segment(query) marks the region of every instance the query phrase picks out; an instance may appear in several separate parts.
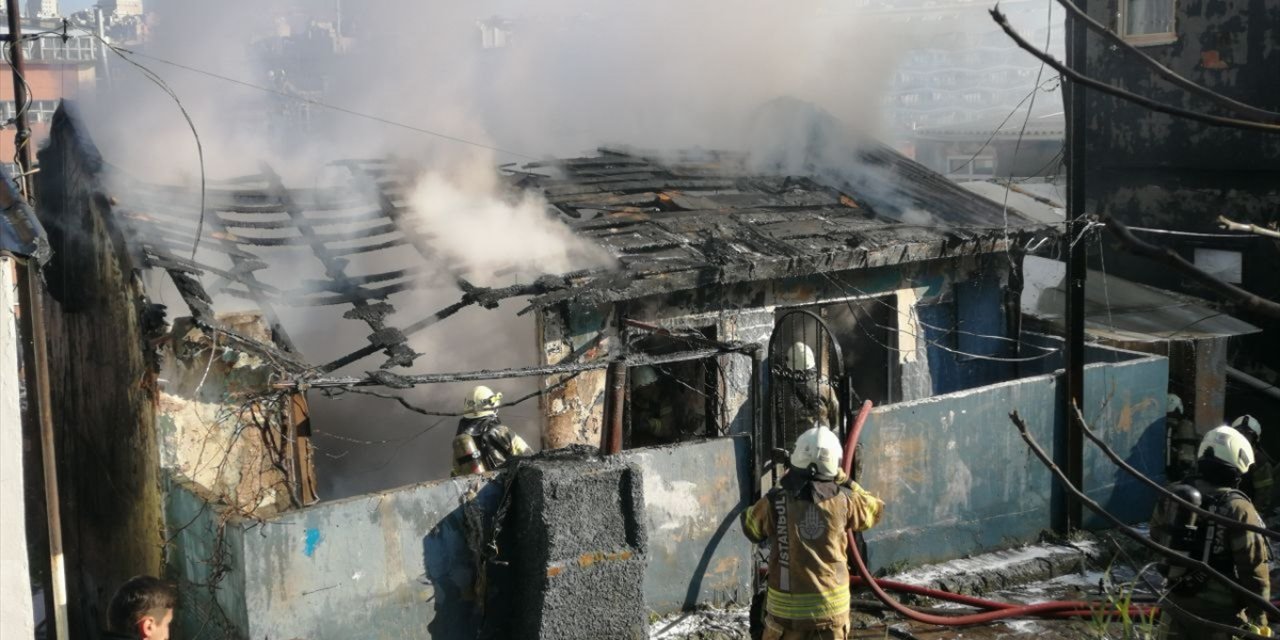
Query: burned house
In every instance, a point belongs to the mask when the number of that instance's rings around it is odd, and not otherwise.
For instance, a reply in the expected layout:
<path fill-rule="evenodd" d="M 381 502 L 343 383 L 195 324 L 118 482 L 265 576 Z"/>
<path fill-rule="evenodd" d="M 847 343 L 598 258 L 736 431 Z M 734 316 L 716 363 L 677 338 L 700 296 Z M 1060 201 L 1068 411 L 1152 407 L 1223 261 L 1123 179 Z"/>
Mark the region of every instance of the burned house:
<path fill-rule="evenodd" d="M 1101 92 L 1085 92 L 1085 183 L 1088 212 L 1112 217 L 1134 228 L 1138 239 L 1173 250 L 1203 270 L 1269 300 L 1280 298 L 1280 288 L 1273 272 L 1280 255 L 1276 241 L 1254 234 L 1223 231 L 1218 216 L 1265 227 L 1274 225 L 1280 204 L 1280 137 L 1270 134 L 1221 127 L 1156 112 Z M 1219 95 L 1220 100 L 1197 96 L 1158 77 L 1142 60 L 1092 32 L 1088 38 L 1084 71 L 1089 77 L 1175 107 L 1212 115 L 1238 117 L 1273 123 L 1280 108 L 1280 86 L 1275 77 L 1280 55 L 1274 46 L 1280 24 L 1280 5 L 1261 1 L 1094 0 L 1088 4 L 1089 15 L 1171 71 Z M 1242 368 L 1269 377 L 1278 369 L 1275 321 L 1241 310 L 1240 317 L 1263 328 L 1264 332 L 1243 341 L 1235 358 L 1221 358 L 1229 366 L 1234 395 L 1228 415 L 1252 412 L 1268 423 L 1280 418 L 1274 384 L 1239 375 Z M 1140 257 L 1111 239 L 1105 258 L 1111 272 L 1146 284 L 1221 301 L 1219 293 L 1156 260 Z M 1266 443 L 1273 452 L 1278 443 L 1267 435 Z"/>
<path fill-rule="evenodd" d="M 477 629 L 525 636 L 643 637 L 649 614 L 749 601 L 756 568 L 753 549 L 736 524 L 741 507 L 777 476 L 769 457 L 815 419 L 786 399 L 801 388 L 830 401 L 821 417 L 842 433 L 863 401 L 874 406 L 861 447 L 862 483 L 889 503 L 884 523 L 867 536 L 875 567 L 946 559 L 1032 540 L 1060 520 L 1065 502 L 1006 419 L 1015 408 L 1056 457 L 1067 456 L 1060 402 L 1061 342 L 1021 328 L 1021 254 L 1045 227 L 964 189 L 883 147 L 848 150 L 849 172 L 779 172 L 736 153 L 655 155 L 617 150 L 506 169 L 506 189 L 542 197 L 559 224 L 609 254 L 612 265 L 486 287 L 454 274 L 456 301 L 408 320 L 395 309 L 439 264 L 403 201 L 415 176 L 393 161 L 346 163 L 358 186 L 291 188 L 270 169 L 210 186 L 201 224 L 161 196 L 174 189 L 138 181 L 108 182 L 102 158 L 76 117 L 62 110 L 41 160 L 39 211 L 56 255 L 47 270 L 54 390 L 74 628 L 92 634 L 113 584 L 140 572 L 164 573 L 178 579 L 186 599 L 177 623 L 187 637 L 473 637 Z M 502 473 L 442 479 L 422 468 L 415 482 L 336 499 L 325 496 L 314 444 L 333 390 L 378 391 L 383 412 L 397 411 L 396 394 L 426 385 L 519 378 L 536 381 L 538 456 Z M 1089 419 L 1136 468 L 1161 476 L 1167 361 L 1162 357 L 1092 346 L 1085 372 Z M 537 361 L 526 366 L 460 371 L 437 354 L 416 352 L 408 337 L 437 329 L 466 307 L 530 318 Z M 318 358 L 297 347 L 284 310 L 290 305 L 333 310 L 369 336 Z M 1150 495 L 1086 450 L 1085 486 L 1090 495 L 1132 522 L 1149 515 Z M 353 273 L 354 256 L 394 248 L 413 259 L 377 273 Z M 310 254 L 273 282 L 264 247 L 286 245 Z M 220 262 L 191 257 L 200 233 Z M 161 287 L 171 287 L 168 316 L 157 305 Z"/>

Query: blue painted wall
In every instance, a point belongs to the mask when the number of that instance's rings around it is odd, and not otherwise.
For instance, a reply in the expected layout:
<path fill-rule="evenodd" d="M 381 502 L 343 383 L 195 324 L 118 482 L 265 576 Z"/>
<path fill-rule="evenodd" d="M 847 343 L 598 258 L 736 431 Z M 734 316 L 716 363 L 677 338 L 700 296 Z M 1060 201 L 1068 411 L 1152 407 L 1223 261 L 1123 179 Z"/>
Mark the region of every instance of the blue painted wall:
<path fill-rule="evenodd" d="M 648 562 L 644 587 L 646 602 L 650 610 L 666 614 L 704 604 L 750 603 L 754 563 L 751 556 L 753 547 L 741 532 L 738 515 L 749 505 L 751 451 L 749 438 L 731 437 L 671 447 L 635 450 L 624 454 L 643 468 L 646 510 L 648 519 Z"/>
<path fill-rule="evenodd" d="M 186 604 L 176 618 L 183 637 L 194 638 L 209 618 L 220 625 L 225 611 L 229 632 L 215 637 L 282 638 L 405 638 L 472 639 L 486 620 L 472 589 L 476 573 L 467 537 L 466 517 L 491 518 L 501 500 L 502 486 L 479 476 L 413 485 L 396 490 L 322 504 L 255 523 L 229 519 L 221 545 L 229 572 L 218 585 L 216 608 L 206 590 L 193 585 L 208 583 L 220 513 L 190 490 L 177 487 L 169 492 L 169 525 L 176 535 L 170 558 L 170 575 L 183 581 Z M 626 452 L 643 470 L 650 557 L 643 584 L 647 607 L 663 615 L 701 604 L 749 603 L 753 566 L 750 544 L 741 533 L 737 518 L 749 496 L 750 443 L 746 437 L 730 437 L 669 447 Z M 502 599 L 490 599 L 491 616 L 503 616 Z"/>
<path fill-rule="evenodd" d="M 875 409 L 864 430 L 863 485 L 886 501 L 885 520 L 867 535 L 872 565 L 882 567 L 901 562 L 921 564 L 1033 541 L 1044 531 L 1051 528 L 1063 495 L 1047 469 L 1030 453 L 1007 416 L 1016 409 L 1027 422 L 1036 440 L 1062 464 L 1065 456 L 1065 419 L 1057 413 L 1060 384 L 1054 375 L 1043 375 Z M 1126 460 L 1156 478 L 1163 476 L 1163 404 L 1168 380 L 1167 359 L 1118 352 L 1115 357 L 1123 362 L 1091 364 L 1085 368 L 1087 419 Z M 1150 514 L 1154 495 L 1118 469 L 1089 443 L 1085 447 L 1085 487 L 1088 494 L 1128 522 L 1144 521 Z M 1098 527 L 1104 524 L 1099 517 L 1086 518 L 1085 526 Z M 1096 355 L 1108 357 L 1108 350 L 1097 350 Z"/>

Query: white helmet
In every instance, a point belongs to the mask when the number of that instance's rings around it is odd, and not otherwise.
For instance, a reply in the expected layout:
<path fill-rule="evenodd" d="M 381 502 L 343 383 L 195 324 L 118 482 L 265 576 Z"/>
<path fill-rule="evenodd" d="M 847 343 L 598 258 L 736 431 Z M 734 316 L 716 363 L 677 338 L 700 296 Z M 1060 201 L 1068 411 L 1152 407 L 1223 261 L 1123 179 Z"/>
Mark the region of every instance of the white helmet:
<path fill-rule="evenodd" d="M 816 359 L 813 351 L 809 346 L 802 342 L 796 342 L 791 347 L 788 354 L 788 365 L 790 369 L 798 371 L 809 371 L 817 369 Z"/>
<path fill-rule="evenodd" d="M 1197 458 L 1203 458 L 1209 455 L 1216 459 L 1231 465 L 1244 475 L 1255 461 L 1253 449 L 1248 440 L 1235 428 L 1223 425 L 1208 432 L 1201 441 L 1197 453 Z"/>
<path fill-rule="evenodd" d="M 472 392 L 464 401 L 464 416 L 470 418 L 476 418 L 495 415 L 497 409 L 501 404 L 503 394 L 495 392 L 487 386 L 480 385 L 473 388 Z"/>
<path fill-rule="evenodd" d="M 1167 413 L 1171 413 L 1182 414 L 1184 411 L 1184 406 L 1182 401 L 1177 394 L 1169 393 L 1168 398 Z"/>
<path fill-rule="evenodd" d="M 1246 428 L 1250 430 L 1257 440 L 1261 438 L 1261 426 L 1259 421 L 1250 415 L 1245 414 L 1239 417 L 1232 423 L 1232 427 L 1243 432 Z"/>
<path fill-rule="evenodd" d="M 792 467 L 813 471 L 817 477 L 833 478 L 837 475 L 843 454 L 841 443 L 835 433 L 825 426 L 816 425 L 798 436 L 790 461 Z"/>
<path fill-rule="evenodd" d="M 644 387 L 655 383 L 658 379 L 658 375 L 655 368 L 649 365 L 646 365 L 635 368 L 632 379 L 635 387 Z"/>

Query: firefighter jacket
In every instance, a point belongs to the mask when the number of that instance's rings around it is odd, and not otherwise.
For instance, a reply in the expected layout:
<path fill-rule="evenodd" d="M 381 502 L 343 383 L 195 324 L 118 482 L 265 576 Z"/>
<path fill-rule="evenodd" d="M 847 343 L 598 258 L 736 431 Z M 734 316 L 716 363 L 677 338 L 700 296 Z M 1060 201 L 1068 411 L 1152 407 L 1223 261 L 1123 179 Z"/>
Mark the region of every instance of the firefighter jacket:
<path fill-rule="evenodd" d="M 1270 599 L 1270 552 L 1266 541 L 1259 533 L 1226 527 L 1207 520 L 1199 523 L 1199 530 L 1189 551 L 1192 557 L 1202 560 L 1240 585 L 1266 599 Z M 1265 620 L 1265 613 L 1260 607 L 1245 601 L 1218 581 L 1201 572 L 1194 571 L 1171 583 L 1172 596 L 1177 604 L 1190 612 L 1212 620 L 1233 624 L 1242 609 L 1250 620 Z M 1253 505 L 1241 491 L 1211 484 L 1198 478 L 1194 484 L 1204 497 L 1202 507 L 1237 521 L 1262 526 L 1262 521 Z"/>
<path fill-rule="evenodd" d="M 742 527 L 747 537 L 757 543 L 768 540 L 770 545 L 769 573 L 766 612 L 796 629 L 823 627 L 848 615 L 850 603 L 847 533 L 863 531 L 874 525 L 881 516 L 884 503 L 851 481 L 848 486 L 813 480 L 807 473 L 793 469 L 782 479 L 780 486 L 771 490 L 743 514 Z"/>
<path fill-rule="evenodd" d="M 784 387 L 784 400 L 787 404 L 789 414 L 796 423 L 790 426 L 798 432 L 806 430 L 817 423 L 839 432 L 839 402 L 835 392 L 825 379 L 812 380 L 814 379 L 796 378 L 787 380 Z"/>
<path fill-rule="evenodd" d="M 476 418 L 465 417 L 460 420 L 456 436 L 453 441 L 454 461 L 452 475 L 457 476 L 496 470 L 504 465 L 511 458 L 527 455 L 531 451 L 523 439 L 505 426 L 495 414 Z"/>
<path fill-rule="evenodd" d="M 1273 504 L 1275 466 L 1274 462 L 1262 447 L 1258 446 L 1254 448 L 1257 458 L 1254 464 L 1245 475 L 1241 484 L 1241 489 L 1250 499 L 1258 512 L 1264 513 L 1270 510 Z"/>

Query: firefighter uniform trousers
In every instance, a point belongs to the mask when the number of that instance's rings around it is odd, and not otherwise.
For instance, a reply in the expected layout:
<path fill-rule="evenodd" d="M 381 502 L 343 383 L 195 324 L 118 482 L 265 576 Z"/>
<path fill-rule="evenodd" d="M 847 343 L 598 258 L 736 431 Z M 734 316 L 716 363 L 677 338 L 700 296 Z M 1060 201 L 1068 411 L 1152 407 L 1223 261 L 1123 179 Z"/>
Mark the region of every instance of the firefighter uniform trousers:
<path fill-rule="evenodd" d="M 768 539 L 771 547 L 764 638 L 771 640 L 843 640 L 848 637 L 850 603 L 847 532 L 864 531 L 878 522 L 884 504 L 854 483 L 844 486 L 831 482 L 814 482 L 796 491 L 774 488 L 743 514 L 743 529 L 748 538 L 758 543 Z"/>

